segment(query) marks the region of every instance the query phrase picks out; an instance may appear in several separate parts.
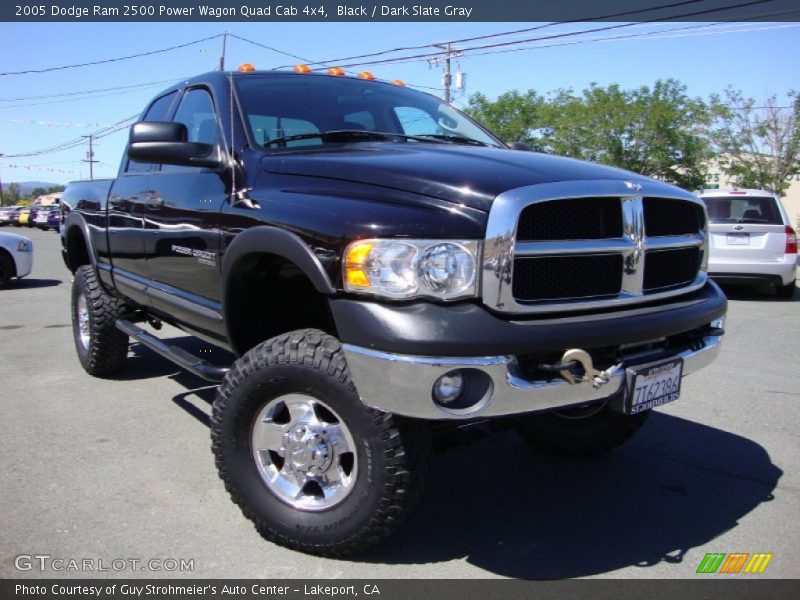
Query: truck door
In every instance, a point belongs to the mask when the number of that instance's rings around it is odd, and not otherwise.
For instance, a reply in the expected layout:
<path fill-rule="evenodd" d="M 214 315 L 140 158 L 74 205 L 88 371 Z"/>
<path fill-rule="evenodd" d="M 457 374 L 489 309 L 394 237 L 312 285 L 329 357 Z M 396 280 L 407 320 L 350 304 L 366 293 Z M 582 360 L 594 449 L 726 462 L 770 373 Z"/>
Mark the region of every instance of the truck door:
<path fill-rule="evenodd" d="M 135 300 L 146 303 L 146 297 L 143 292 L 148 276 L 145 258 L 144 226 L 145 212 L 144 203 L 148 196 L 151 170 L 157 165 L 138 163 L 128 160 L 126 155 L 118 176 L 112 185 L 109 194 L 107 220 L 108 241 L 112 266 L 114 270 L 115 283 Z M 169 118 L 170 109 L 177 96 L 177 92 L 173 91 L 154 100 L 146 112 L 143 121 L 163 121 Z"/>
<path fill-rule="evenodd" d="M 153 288 L 148 292 L 154 307 L 159 307 L 173 315 L 184 315 L 189 326 L 196 321 L 195 317 L 214 319 L 213 312 L 218 312 L 220 300 L 219 227 L 219 212 L 227 198 L 225 183 L 218 172 L 202 167 L 163 165 L 151 174 L 148 197 L 144 204 L 145 216 L 145 251 L 148 269 Z M 222 140 L 216 107 L 209 91 L 204 86 L 187 89 L 180 100 L 173 119 L 186 125 L 188 133 L 188 141 L 215 144 Z"/>

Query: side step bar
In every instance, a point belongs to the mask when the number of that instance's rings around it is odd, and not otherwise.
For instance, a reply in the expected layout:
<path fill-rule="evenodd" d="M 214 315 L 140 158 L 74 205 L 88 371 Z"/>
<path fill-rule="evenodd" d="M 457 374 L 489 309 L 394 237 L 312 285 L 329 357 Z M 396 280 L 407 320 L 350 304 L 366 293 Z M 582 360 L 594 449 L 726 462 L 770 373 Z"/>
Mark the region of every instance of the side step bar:
<path fill-rule="evenodd" d="M 222 382 L 229 369 L 213 365 L 181 348 L 169 345 L 127 320 L 119 319 L 115 322 L 116 328 L 182 368 L 205 380 L 218 383 Z"/>

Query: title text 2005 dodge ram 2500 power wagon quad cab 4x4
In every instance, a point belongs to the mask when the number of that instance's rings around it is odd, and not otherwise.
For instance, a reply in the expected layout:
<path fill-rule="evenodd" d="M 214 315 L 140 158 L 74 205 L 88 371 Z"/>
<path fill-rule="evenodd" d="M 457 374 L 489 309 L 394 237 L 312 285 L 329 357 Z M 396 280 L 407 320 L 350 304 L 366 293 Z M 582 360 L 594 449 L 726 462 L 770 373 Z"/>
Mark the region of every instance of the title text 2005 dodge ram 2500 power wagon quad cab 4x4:
<path fill-rule="evenodd" d="M 706 276 L 707 229 L 704 205 L 694 195 L 658 181 L 610 167 L 512 149 L 441 100 L 394 83 L 324 74 L 256 71 L 199 75 L 158 95 L 134 125 L 116 180 L 71 183 L 62 197 L 66 217 L 62 233 L 65 261 L 73 273 L 72 316 L 77 353 L 86 372 L 100 377 L 124 366 L 130 337 L 205 379 L 221 382 L 212 410 L 212 445 L 219 473 L 232 497 L 265 538 L 307 552 L 339 556 L 363 550 L 395 529 L 419 497 L 428 459 L 431 422 L 501 419 L 542 449 L 571 454 L 599 453 L 625 441 L 642 425 L 651 408 L 678 398 L 682 377 L 708 364 L 718 351 L 727 299 Z M 158 339 L 143 328 L 163 320 L 240 357 L 228 368 L 216 366 Z"/>

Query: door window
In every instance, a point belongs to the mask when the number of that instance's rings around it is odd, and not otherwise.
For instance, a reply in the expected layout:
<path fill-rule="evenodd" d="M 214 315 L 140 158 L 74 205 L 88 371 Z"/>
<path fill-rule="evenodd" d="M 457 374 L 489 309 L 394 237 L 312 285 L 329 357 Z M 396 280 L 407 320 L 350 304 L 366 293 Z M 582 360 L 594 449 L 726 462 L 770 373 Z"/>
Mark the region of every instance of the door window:
<path fill-rule="evenodd" d="M 177 92 L 174 91 L 155 100 L 150 106 L 142 120 L 143 121 L 168 121 L 169 110 L 176 96 Z M 149 170 L 154 166 L 149 163 L 141 163 L 135 162 L 128 160 L 125 171 L 128 172 L 144 172 Z"/>
<path fill-rule="evenodd" d="M 189 89 L 182 98 L 172 121 L 186 124 L 187 132 L 187 141 L 208 144 L 216 144 L 219 133 L 217 117 L 212 99 L 209 93 L 203 89 Z M 175 171 L 198 168 L 172 165 L 162 165 L 162 171 Z"/>

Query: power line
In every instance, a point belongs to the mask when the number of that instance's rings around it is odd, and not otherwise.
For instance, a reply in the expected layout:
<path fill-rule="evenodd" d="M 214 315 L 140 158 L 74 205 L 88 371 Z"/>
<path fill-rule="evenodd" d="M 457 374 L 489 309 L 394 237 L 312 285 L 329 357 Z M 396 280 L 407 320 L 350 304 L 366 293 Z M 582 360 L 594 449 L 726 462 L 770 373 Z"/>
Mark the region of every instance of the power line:
<path fill-rule="evenodd" d="M 0 73 L 0 76 L 4 76 L 50 72 L 60 70 L 104 64 L 132 59 L 166 52 L 186 47 L 221 37 L 224 34 L 216 34 L 204 38 L 166 48 L 120 57 L 105 59 L 96 61 L 51 67 L 40 69 L 33 69 L 21 71 Z"/>
<path fill-rule="evenodd" d="M 313 62 L 303 57 L 290 53 L 281 50 L 231 33 L 227 33 L 228 36 L 239 40 L 271 51 L 292 58 L 294 58 L 308 64 L 317 64 L 324 65 L 327 63 Z"/>
<path fill-rule="evenodd" d="M 5 158 L 15 158 L 37 156 L 59 152 L 75 148 L 85 143 L 84 138 L 87 136 L 81 136 L 56 145 L 24 153 L 6 154 Z M 94 140 L 101 139 L 128 127 L 131 121 L 137 118 L 141 114 L 138 112 L 109 126 L 96 130 L 91 135 Z"/>
<path fill-rule="evenodd" d="M 0 105 L 0 109 L 23 108 L 38 106 L 57 104 L 61 104 L 73 102 L 88 101 L 96 99 L 129 94 L 131 92 L 143 90 L 157 86 L 165 85 L 162 83 L 155 83 L 149 85 L 143 86 L 135 90 L 124 90 L 120 91 L 89 95 L 83 97 L 51 100 L 40 102 L 32 103 Z M 187 78 L 172 80 L 172 84 L 186 79 Z"/>
<path fill-rule="evenodd" d="M 521 29 L 458 39 L 447 42 L 443 42 L 440 46 L 447 43 L 454 44 L 461 44 L 469 42 L 540 30 L 554 26 L 571 23 L 589 22 L 639 14 L 656 10 L 667 9 L 700 2 L 705 0 L 682 0 L 684 1 L 647 8 L 609 14 L 588 18 L 559 22 L 553 22 Z M 325 61 L 325 63 L 309 61 L 303 61 L 309 64 L 334 64 L 341 62 L 384 55 L 403 51 L 418 50 L 437 46 L 437 44 L 425 44 L 421 45 L 408 46 L 370 53 L 332 59 Z M 283 65 L 274 69 L 287 68 L 292 65 Z"/>
<path fill-rule="evenodd" d="M 589 43 L 602 42 L 627 41 L 646 38 L 657 39 L 667 39 L 681 37 L 688 37 L 767 30 L 800 26 L 800 24 L 781 25 L 762 27 L 754 27 L 678 34 L 670 35 L 671 33 L 711 27 L 726 26 L 723 22 L 714 23 L 667 29 L 649 32 L 567 41 L 550 44 L 531 44 L 524 47 L 473 53 L 470 57 L 483 56 L 504 53 L 509 53 Z"/>
<path fill-rule="evenodd" d="M 87 90 L 55 93 L 36 96 L 30 96 L 11 98 L 0 98 L 0 102 L 10 102 L 54 98 L 89 94 L 106 92 L 120 90 L 128 90 L 136 88 L 166 83 L 171 83 L 185 78 L 175 78 L 163 80 L 105 88 L 99 88 Z"/>
<path fill-rule="evenodd" d="M 587 29 L 577 32 L 557 33 L 552 35 L 474 46 L 460 49 L 461 52 L 468 52 L 472 51 L 498 48 L 539 41 L 543 41 L 618 29 L 635 26 L 641 23 L 663 22 L 663 18 L 642 21 L 638 23 L 625 23 Z M 391 58 L 380 60 L 339 65 L 343 68 L 392 63 L 400 61 L 412 61 L 412 59 L 424 60 L 444 54 L 446 51 L 439 50 L 415 55 Z M 751 0 L 742 3 L 676 15 L 672 15 L 667 19 L 673 19 L 699 16 L 712 13 L 762 4 L 774 0 Z"/>

